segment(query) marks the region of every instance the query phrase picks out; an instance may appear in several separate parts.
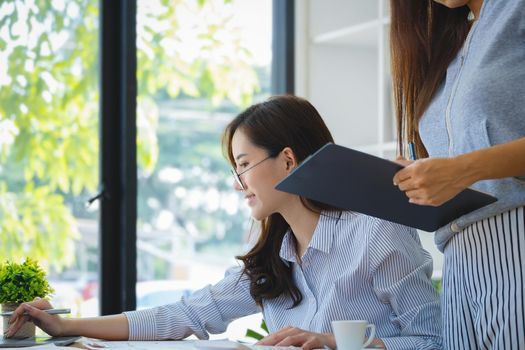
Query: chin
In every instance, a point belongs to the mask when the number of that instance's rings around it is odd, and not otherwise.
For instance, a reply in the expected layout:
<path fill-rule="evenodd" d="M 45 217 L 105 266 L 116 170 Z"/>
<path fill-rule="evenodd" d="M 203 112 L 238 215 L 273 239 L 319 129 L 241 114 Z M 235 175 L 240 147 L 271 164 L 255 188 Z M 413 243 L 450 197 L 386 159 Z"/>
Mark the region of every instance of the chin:
<path fill-rule="evenodd" d="M 258 221 L 260 221 L 268 217 L 271 213 L 266 212 L 262 210 L 254 208 L 255 209 L 252 209 L 251 217 L 255 220 Z"/>
<path fill-rule="evenodd" d="M 443 5 L 449 8 L 456 8 L 464 6 L 468 4 L 468 1 L 466 0 L 434 0 L 434 1 Z"/>
<path fill-rule="evenodd" d="M 268 216 L 259 215 L 254 213 L 253 212 L 251 216 L 252 218 L 253 219 L 257 221 L 260 221 L 266 218 Z"/>

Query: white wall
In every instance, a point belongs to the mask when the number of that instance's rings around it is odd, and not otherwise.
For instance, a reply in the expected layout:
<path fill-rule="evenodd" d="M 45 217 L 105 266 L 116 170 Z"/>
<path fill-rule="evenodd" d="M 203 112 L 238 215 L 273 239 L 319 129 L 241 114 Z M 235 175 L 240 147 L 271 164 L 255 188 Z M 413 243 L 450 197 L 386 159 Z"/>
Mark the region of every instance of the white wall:
<path fill-rule="evenodd" d="M 388 0 L 296 0 L 296 63 L 295 70 L 297 94 L 310 100 L 323 116 L 337 143 L 387 158 L 393 159 L 396 153 L 395 136 L 395 127 L 393 114 L 389 68 L 388 41 Z M 442 265 L 442 255 L 435 247 L 433 233 L 419 232 L 423 246 L 433 255 L 435 274 L 439 276 Z"/>

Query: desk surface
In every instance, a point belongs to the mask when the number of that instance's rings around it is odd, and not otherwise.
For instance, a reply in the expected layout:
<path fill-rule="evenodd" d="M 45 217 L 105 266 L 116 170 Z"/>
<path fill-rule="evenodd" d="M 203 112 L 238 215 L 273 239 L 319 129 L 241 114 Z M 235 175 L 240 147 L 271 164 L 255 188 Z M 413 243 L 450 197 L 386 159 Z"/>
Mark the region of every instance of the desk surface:
<path fill-rule="evenodd" d="M 119 350 L 198 350 L 299 350 L 302 348 L 296 347 L 263 346 L 244 344 L 223 340 L 214 340 L 210 341 L 196 340 L 168 341 L 106 341 L 83 338 L 67 348 L 74 348 L 92 350 L 108 349 Z M 22 349 L 56 350 L 65 348 L 63 347 L 58 347 L 53 344 L 48 344 Z"/>
<path fill-rule="evenodd" d="M 167 341 L 96 341 L 88 339 L 84 339 L 72 345 L 74 347 L 91 350 L 100 349 L 113 349 L 152 350 L 165 350 L 169 349 L 174 350 L 301 350 L 301 347 L 264 346 L 245 344 L 224 340 L 213 340 L 209 341 L 197 340 Z"/>

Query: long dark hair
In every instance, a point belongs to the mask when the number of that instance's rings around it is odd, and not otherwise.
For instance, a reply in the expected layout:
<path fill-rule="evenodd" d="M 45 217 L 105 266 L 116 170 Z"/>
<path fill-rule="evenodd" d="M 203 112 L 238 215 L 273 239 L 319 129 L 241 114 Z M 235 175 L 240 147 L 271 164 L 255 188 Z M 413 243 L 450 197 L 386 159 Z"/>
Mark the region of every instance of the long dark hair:
<path fill-rule="evenodd" d="M 433 0 L 391 0 L 391 23 L 390 27 L 391 63 L 393 83 L 393 90 L 397 123 L 398 148 L 401 155 L 405 156 L 406 142 L 415 142 L 417 157 L 428 157 L 427 152 L 421 141 L 418 130 L 419 121 L 445 76 L 447 68 L 462 46 L 467 36 L 470 25 L 468 18 L 469 9 L 466 5 L 461 7 L 451 9 L 437 3 Z"/>
<path fill-rule="evenodd" d="M 266 150 L 269 156 L 276 156 L 286 147 L 291 147 L 299 163 L 327 143 L 333 142 L 333 137 L 316 109 L 307 101 L 301 98 L 289 95 L 270 97 L 267 101 L 253 105 L 240 114 L 228 124 L 224 132 L 222 141 L 225 153 L 231 164 L 235 166 L 235 161 L 232 151 L 232 139 L 236 130 L 242 129 L 253 144 Z M 270 299 L 278 297 L 284 293 L 292 298 L 294 307 L 302 301 L 302 295 L 293 280 L 291 267 L 280 258 L 279 254 L 283 239 L 290 226 L 280 214 L 275 213 L 261 221 L 261 231 L 253 248 L 245 255 L 235 257 L 243 262 L 244 272 L 250 280 L 250 293 L 258 305 L 262 305 L 263 299 Z M 310 210 L 316 211 L 337 209 L 317 202 L 301 198 L 304 205 Z"/>

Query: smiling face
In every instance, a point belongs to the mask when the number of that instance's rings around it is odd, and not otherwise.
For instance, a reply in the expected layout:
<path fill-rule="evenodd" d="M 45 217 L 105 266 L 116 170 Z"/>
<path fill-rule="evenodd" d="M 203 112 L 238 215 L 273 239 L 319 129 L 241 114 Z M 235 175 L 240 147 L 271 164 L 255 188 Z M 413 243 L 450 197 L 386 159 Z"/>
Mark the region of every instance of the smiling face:
<path fill-rule="evenodd" d="M 251 216 L 257 220 L 261 220 L 276 212 L 280 212 L 289 200 L 292 195 L 279 191 L 275 190 L 275 185 L 287 175 L 293 168 L 295 164 L 291 150 L 287 148 L 274 157 L 268 158 L 269 154 L 265 149 L 257 146 L 249 139 L 245 132 L 241 128 L 236 130 L 232 138 L 231 147 L 237 173 L 243 173 L 240 177 L 245 189 L 243 191 L 237 182 L 234 182 L 234 188 L 238 191 L 242 191 L 245 196 L 247 204 L 251 210 Z"/>

